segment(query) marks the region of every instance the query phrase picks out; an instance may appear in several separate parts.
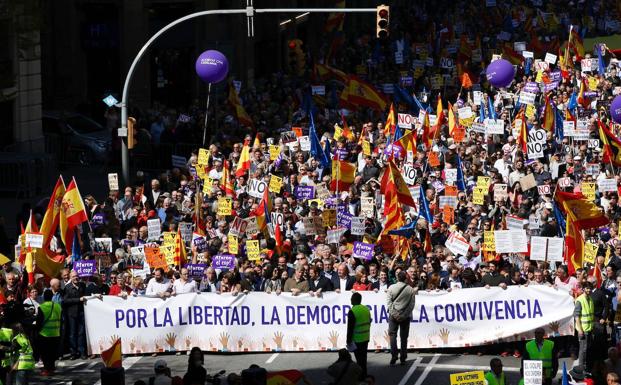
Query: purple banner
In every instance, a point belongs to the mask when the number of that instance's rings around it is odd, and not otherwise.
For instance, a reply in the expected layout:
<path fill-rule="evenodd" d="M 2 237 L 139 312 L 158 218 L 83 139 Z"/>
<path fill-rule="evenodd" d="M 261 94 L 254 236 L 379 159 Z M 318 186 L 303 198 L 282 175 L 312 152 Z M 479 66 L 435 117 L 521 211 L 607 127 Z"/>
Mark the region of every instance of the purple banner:
<path fill-rule="evenodd" d="M 343 211 L 337 211 L 337 226 L 342 227 L 349 228 L 347 229 L 351 228 L 352 215 L 350 213 Z"/>
<path fill-rule="evenodd" d="M 97 266 L 95 260 L 82 260 L 74 262 L 74 270 L 77 272 L 79 277 L 88 277 L 92 276 L 97 273 Z"/>
<path fill-rule="evenodd" d="M 413 84 L 413 80 L 412 76 L 402 76 L 400 79 L 402 85 L 405 86 L 410 86 Z"/>
<path fill-rule="evenodd" d="M 352 256 L 356 258 L 359 258 L 367 260 L 371 260 L 373 257 L 373 253 L 375 245 L 362 242 L 357 242 L 357 240 L 354 244 Z"/>
<path fill-rule="evenodd" d="M 193 243 L 196 248 L 198 253 L 201 253 L 206 251 L 207 249 L 207 243 L 204 237 L 200 236 L 202 237 L 198 237 L 193 240 Z"/>
<path fill-rule="evenodd" d="M 185 266 L 188 270 L 190 276 L 196 278 L 202 278 L 204 273 L 204 271 L 207 266 L 206 264 L 186 264 Z"/>
<path fill-rule="evenodd" d="M 524 91 L 525 91 L 533 93 L 538 93 L 540 90 L 539 85 L 535 82 L 527 82 L 524 87 Z"/>
<path fill-rule="evenodd" d="M 310 199 L 314 199 L 315 195 L 315 190 L 314 186 L 297 186 L 295 190 L 295 195 L 297 200 Z"/>
<path fill-rule="evenodd" d="M 589 92 L 584 92 L 584 96 L 587 98 L 596 98 L 598 96 L 598 92 L 596 91 L 587 91 Z"/>
<path fill-rule="evenodd" d="M 562 75 L 560 70 L 558 70 L 551 72 L 549 75 L 550 80 L 554 82 L 560 82 L 561 80 Z"/>
<path fill-rule="evenodd" d="M 545 84 L 544 88 L 545 92 L 548 92 L 553 90 L 557 88 L 559 84 L 559 82 L 557 81 L 553 81 L 555 82 L 552 82 Z"/>
<path fill-rule="evenodd" d="M 218 254 L 213 257 L 212 263 L 212 267 L 215 269 L 227 269 L 231 270 L 234 269 L 235 265 L 235 256 L 231 254 Z"/>
<path fill-rule="evenodd" d="M 103 214 L 101 213 L 98 213 L 94 214 L 91 220 L 91 226 L 92 228 L 96 228 L 105 224 L 105 219 Z"/>
<path fill-rule="evenodd" d="M 348 153 L 347 149 L 343 148 L 337 148 L 335 152 L 338 160 L 342 161 L 346 159 L 348 155 Z"/>

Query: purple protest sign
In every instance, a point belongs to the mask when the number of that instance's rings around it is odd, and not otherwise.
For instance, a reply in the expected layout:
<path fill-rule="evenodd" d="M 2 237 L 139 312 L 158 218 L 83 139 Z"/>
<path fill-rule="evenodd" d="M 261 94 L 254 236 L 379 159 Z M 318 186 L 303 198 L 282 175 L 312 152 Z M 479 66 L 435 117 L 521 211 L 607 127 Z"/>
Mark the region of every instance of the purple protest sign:
<path fill-rule="evenodd" d="M 204 237 L 201 236 L 193 239 L 193 243 L 196 248 L 198 253 L 202 253 L 206 251 L 207 249 L 207 243 Z"/>
<path fill-rule="evenodd" d="M 596 91 L 586 91 L 588 92 L 584 92 L 584 97 L 587 98 L 596 98 L 598 96 L 598 92 Z"/>
<path fill-rule="evenodd" d="M 335 152 L 337 156 L 337 159 L 342 161 L 346 159 L 348 155 L 348 153 L 347 149 L 343 148 L 337 148 Z"/>
<path fill-rule="evenodd" d="M 401 76 L 400 81 L 403 86 L 411 86 L 413 83 L 413 77 L 411 76 Z"/>
<path fill-rule="evenodd" d="M 92 276 L 97 273 L 97 268 L 95 260 L 81 260 L 74 263 L 74 269 L 78 274 L 79 277 L 88 277 Z"/>
<path fill-rule="evenodd" d="M 314 186 L 297 186 L 295 190 L 295 195 L 297 200 L 310 199 L 314 199 L 315 197 L 315 190 Z"/>
<path fill-rule="evenodd" d="M 554 82 L 560 82 L 561 80 L 562 75 L 560 70 L 558 70 L 551 72 L 549 75 L 550 80 Z"/>
<path fill-rule="evenodd" d="M 218 254 L 213 257 L 212 263 L 212 267 L 215 269 L 226 269 L 230 270 L 234 269 L 235 265 L 235 256 L 231 254 Z"/>
<path fill-rule="evenodd" d="M 557 81 L 553 81 L 555 82 L 552 82 L 545 84 L 544 89 L 546 93 L 551 91 L 557 88 L 559 84 L 559 82 Z"/>
<path fill-rule="evenodd" d="M 352 256 L 356 258 L 359 258 L 367 260 L 371 260 L 373 257 L 373 253 L 375 246 L 374 244 L 370 244 L 362 242 L 357 242 L 357 240 L 354 244 Z"/>
<path fill-rule="evenodd" d="M 188 270 L 190 276 L 196 278 L 202 278 L 204 273 L 204 271 L 207 266 L 206 264 L 186 264 L 185 266 Z"/>
<path fill-rule="evenodd" d="M 349 229 L 351 227 L 351 223 L 353 215 L 345 211 L 337 211 L 337 226 L 340 227 L 344 227 Z"/>
<path fill-rule="evenodd" d="M 105 218 L 103 214 L 104 213 L 98 213 L 94 214 L 91 220 L 91 227 L 93 228 L 97 228 L 105 224 Z"/>
<path fill-rule="evenodd" d="M 529 92 L 534 93 L 538 93 L 540 90 L 539 85 L 535 82 L 527 82 L 525 85 L 523 90 Z"/>

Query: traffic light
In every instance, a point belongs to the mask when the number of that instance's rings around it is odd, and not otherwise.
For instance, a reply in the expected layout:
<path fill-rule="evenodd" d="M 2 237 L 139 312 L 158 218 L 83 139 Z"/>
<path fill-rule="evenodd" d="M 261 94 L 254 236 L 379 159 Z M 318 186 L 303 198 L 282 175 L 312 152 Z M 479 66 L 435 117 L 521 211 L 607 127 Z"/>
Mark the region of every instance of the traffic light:
<path fill-rule="evenodd" d="M 288 41 L 288 66 L 290 73 L 298 75 L 303 75 L 305 68 L 306 64 L 305 59 L 305 54 L 302 48 L 303 42 L 299 39 L 293 39 Z"/>
<path fill-rule="evenodd" d="M 379 5 L 381 6 L 377 6 L 376 17 L 376 36 L 381 39 L 388 37 L 389 33 L 388 29 L 389 25 L 389 6 L 383 5 Z"/>
<path fill-rule="evenodd" d="M 134 133 L 135 127 L 136 119 L 132 117 L 129 117 L 127 123 L 127 145 L 128 149 L 133 149 L 135 145 L 135 131 Z"/>

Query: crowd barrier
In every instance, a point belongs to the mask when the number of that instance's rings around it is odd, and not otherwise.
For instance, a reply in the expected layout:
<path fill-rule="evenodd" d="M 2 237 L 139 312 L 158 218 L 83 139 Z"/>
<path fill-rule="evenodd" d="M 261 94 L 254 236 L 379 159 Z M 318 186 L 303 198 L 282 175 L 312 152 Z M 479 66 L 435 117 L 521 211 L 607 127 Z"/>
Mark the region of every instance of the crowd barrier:
<path fill-rule="evenodd" d="M 87 339 L 90 351 L 94 354 L 108 348 L 113 340 L 121 336 L 123 353 L 145 353 L 188 350 L 197 345 L 205 351 L 222 352 L 311 351 L 333 350 L 344 347 L 346 343 L 346 329 L 351 293 L 326 293 L 320 299 L 306 294 L 293 297 L 290 293 L 274 294 L 252 292 L 240 295 L 205 293 L 180 295 L 166 299 L 130 296 L 126 299 L 108 296 L 89 300 L 85 307 Z M 455 348 L 531 339 L 536 328 L 543 327 L 549 336 L 574 335 L 573 315 L 574 303 L 568 292 L 545 286 L 514 287 L 505 290 L 498 288 L 482 288 L 436 292 L 421 292 L 416 297 L 408 343 L 410 348 Z M 383 349 L 389 347 L 386 293 L 362 292 L 362 303 L 370 308 L 372 321 L 369 349 Z"/>

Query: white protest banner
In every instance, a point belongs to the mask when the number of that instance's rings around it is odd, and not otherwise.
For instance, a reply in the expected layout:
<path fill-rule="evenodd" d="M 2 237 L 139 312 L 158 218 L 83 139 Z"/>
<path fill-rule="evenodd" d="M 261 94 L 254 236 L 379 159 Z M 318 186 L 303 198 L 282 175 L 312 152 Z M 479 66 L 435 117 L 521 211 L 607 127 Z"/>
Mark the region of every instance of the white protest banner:
<path fill-rule="evenodd" d="M 399 127 L 404 128 L 410 129 L 412 128 L 412 124 L 416 122 L 416 118 L 413 116 L 409 114 L 405 114 L 399 113 L 398 116 L 398 120 L 397 122 Z"/>
<path fill-rule="evenodd" d="M 327 230 L 326 241 L 326 243 L 333 244 L 338 244 L 342 235 L 348 230 L 345 228 L 338 228 L 340 229 L 331 230 Z"/>
<path fill-rule="evenodd" d="M 253 197 L 261 199 L 263 196 L 264 192 L 268 187 L 267 183 L 261 180 L 254 179 L 250 179 L 248 182 L 248 194 Z"/>
<path fill-rule="evenodd" d="M 543 364 L 542 360 L 523 360 L 523 369 L 524 385 L 543 385 Z"/>
<path fill-rule="evenodd" d="M 325 85 L 312 85 L 311 88 L 312 95 L 325 95 Z"/>
<path fill-rule="evenodd" d="M 451 185 L 455 183 L 457 179 L 457 169 L 455 168 L 446 168 L 444 169 L 445 175 L 445 181 L 446 183 Z"/>
<path fill-rule="evenodd" d="M 500 119 L 486 119 L 484 123 L 486 128 L 486 134 L 489 135 L 496 134 L 500 134 L 500 135 L 504 134 L 504 120 Z"/>
<path fill-rule="evenodd" d="M 545 62 L 550 64 L 553 65 L 555 64 L 557 59 L 557 55 L 555 55 L 551 53 L 546 53 L 544 60 Z"/>
<path fill-rule="evenodd" d="M 119 190 L 118 175 L 117 173 L 109 173 L 108 176 L 109 189 L 112 191 L 116 190 L 117 191 Z"/>
<path fill-rule="evenodd" d="M 320 299 L 304 293 L 294 297 L 289 292 L 277 296 L 259 292 L 234 296 L 229 293 L 180 294 L 164 301 L 160 298 L 104 296 L 102 300 L 92 301 L 85 308 L 86 333 L 90 353 L 97 354 L 108 347 L 110 334 L 121 337 L 123 351 L 129 354 L 188 350 L 195 345 L 205 351 L 225 352 L 242 351 L 307 351 L 336 350 L 346 344 L 347 313 L 350 309 L 350 293 L 325 293 Z M 502 338 L 504 342 L 517 341 L 531 337 L 534 329 L 547 326 L 553 322 L 558 323 L 559 335 L 573 335 L 573 300 L 568 292 L 545 286 L 531 286 L 526 287 L 510 286 L 505 290 L 496 287 L 426 293 L 422 291 L 417 295 L 410 328 L 409 343 L 412 348 L 464 347 L 493 343 Z M 389 327 L 385 293 L 362 291 L 362 302 L 371 309 L 370 348 L 375 349 L 389 347 L 384 336 Z M 193 341 L 189 346 L 184 341 L 189 338 Z M 436 333 L 443 328 L 446 333 Z M 283 338 L 274 338 L 275 333 Z"/>
<path fill-rule="evenodd" d="M 558 186 L 561 187 L 569 187 L 572 183 L 571 179 L 568 177 L 558 178 Z"/>
<path fill-rule="evenodd" d="M 245 219 L 247 223 L 245 232 L 246 232 L 247 237 L 251 238 L 258 234 L 259 233 L 258 226 L 258 221 L 256 217 L 257 216 L 252 216 Z"/>
<path fill-rule="evenodd" d="M 449 206 L 456 209 L 458 201 L 456 196 L 440 196 L 439 199 L 439 207 Z"/>
<path fill-rule="evenodd" d="M 525 59 L 532 58 L 530 59 L 534 58 L 534 53 L 530 51 L 522 51 L 522 55 Z"/>
<path fill-rule="evenodd" d="M 471 107 L 467 106 L 466 107 L 462 107 L 458 109 L 458 113 L 459 119 L 467 119 L 473 117 L 474 115 L 472 110 Z"/>
<path fill-rule="evenodd" d="M 303 218 L 302 218 L 305 231 L 305 235 L 309 236 L 310 235 L 317 235 L 316 226 L 314 217 L 305 217 Z"/>
<path fill-rule="evenodd" d="M 473 101 L 475 105 L 479 105 L 481 104 L 482 94 L 484 94 L 480 91 L 473 91 Z"/>
<path fill-rule="evenodd" d="M 601 192 L 613 192 L 617 191 L 617 185 L 616 180 L 611 178 L 612 179 L 604 179 L 598 180 L 598 190 Z"/>
<path fill-rule="evenodd" d="M 184 242 L 190 242 L 190 241 L 192 237 L 193 223 L 191 222 L 180 222 L 178 226 L 179 226 L 180 233 L 182 238 Z"/>
<path fill-rule="evenodd" d="M 536 95 L 535 93 L 527 92 L 522 91 L 520 94 L 519 99 L 520 104 L 534 105 L 535 103 Z"/>
<path fill-rule="evenodd" d="M 543 143 L 537 142 L 529 142 L 528 141 L 527 146 L 528 159 L 536 159 L 544 157 L 544 150 Z"/>
<path fill-rule="evenodd" d="M 572 132 L 576 130 L 576 122 L 572 120 L 564 120 L 563 123 L 563 130 Z"/>
<path fill-rule="evenodd" d="M 528 226 L 530 230 L 536 230 L 540 229 L 541 221 L 540 217 L 535 215 L 530 215 L 528 221 L 529 219 L 529 226 Z"/>
<path fill-rule="evenodd" d="M 275 212 L 271 212 L 271 222 L 277 225 L 282 229 L 282 228 L 284 224 L 284 214 L 282 213 Z"/>
<path fill-rule="evenodd" d="M 363 217 L 352 217 L 351 220 L 351 227 L 350 231 L 351 235 L 357 235 L 359 236 L 364 235 L 365 231 L 365 223 L 366 219 Z"/>
<path fill-rule="evenodd" d="M 300 148 L 301 151 L 310 151 L 311 147 L 311 144 L 309 136 L 301 136 L 297 139 L 299 140 Z"/>
<path fill-rule="evenodd" d="M 455 255 L 459 255 L 466 256 L 469 249 L 469 244 L 465 238 L 460 234 L 454 231 L 448 238 L 446 242 L 445 241 L 445 246 Z"/>
<path fill-rule="evenodd" d="M 246 229 L 248 223 L 243 219 L 239 217 L 235 217 L 233 221 L 230 226 L 229 233 L 230 234 L 234 236 L 239 237 L 243 234 L 245 233 Z"/>
<path fill-rule="evenodd" d="M 553 188 L 549 185 L 540 185 L 538 186 L 537 187 L 539 196 L 540 195 L 550 195 L 551 193 L 551 188 Z"/>
<path fill-rule="evenodd" d="M 473 122 L 470 129 L 471 129 L 471 131 L 484 134 L 486 133 L 486 127 L 484 123 L 477 122 Z"/>
<path fill-rule="evenodd" d="M 40 233 L 32 233 L 28 232 L 26 233 L 25 234 L 25 242 L 26 250 L 29 246 L 31 248 L 38 249 L 43 247 L 44 236 Z"/>
<path fill-rule="evenodd" d="M 417 174 L 417 169 L 411 166 L 405 164 L 404 168 L 403 177 L 405 182 L 409 185 L 413 185 L 415 182 Z"/>
<path fill-rule="evenodd" d="M 494 191 L 493 189 L 494 195 L 494 200 L 497 201 L 502 201 L 507 199 L 508 195 L 508 188 L 507 184 L 494 184 Z"/>
<path fill-rule="evenodd" d="M 375 200 L 373 197 L 361 197 L 360 202 L 361 200 L 361 210 L 360 214 L 367 218 L 374 218 Z"/>
<path fill-rule="evenodd" d="M 524 228 L 524 224 L 525 222 L 523 219 L 513 215 L 508 215 L 504 218 L 506 219 L 507 228 L 510 230 L 520 230 Z"/>
<path fill-rule="evenodd" d="M 545 143 L 546 141 L 546 131 L 542 129 L 538 129 L 536 130 L 530 130 L 528 134 L 528 143 L 532 142 Z"/>
<path fill-rule="evenodd" d="M 531 260 L 547 260 L 551 262 L 558 261 L 563 262 L 563 249 L 564 245 L 563 238 L 553 237 L 535 237 L 534 235 L 531 239 L 531 252 L 530 256 Z"/>
<path fill-rule="evenodd" d="M 588 142 L 588 148 L 593 149 L 598 148 L 600 147 L 599 140 L 600 139 L 589 139 Z"/>
<path fill-rule="evenodd" d="M 160 220 L 156 218 L 157 219 L 151 219 L 147 220 L 148 235 L 148 239 L 151 240 L 159 240 L 161 233 L 161 227 Z"/>
<path fill-rule="evenodd" d="M 498 230 L 494 232 L 496 251 L 495 249 L 496 253 L 524 253 L 528 251 L 528 244 L 525 230 Z"/>

